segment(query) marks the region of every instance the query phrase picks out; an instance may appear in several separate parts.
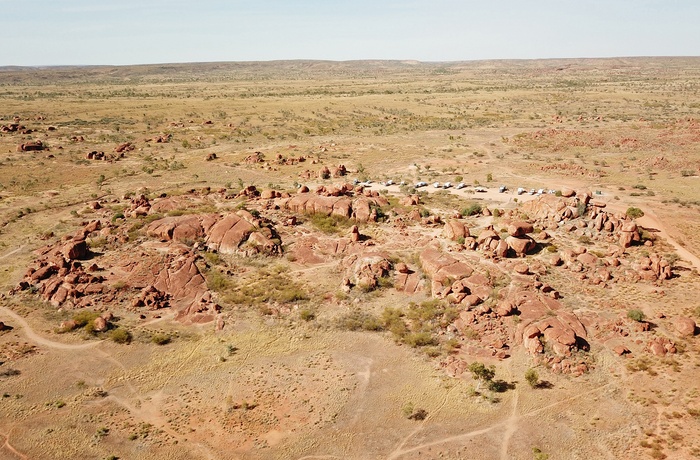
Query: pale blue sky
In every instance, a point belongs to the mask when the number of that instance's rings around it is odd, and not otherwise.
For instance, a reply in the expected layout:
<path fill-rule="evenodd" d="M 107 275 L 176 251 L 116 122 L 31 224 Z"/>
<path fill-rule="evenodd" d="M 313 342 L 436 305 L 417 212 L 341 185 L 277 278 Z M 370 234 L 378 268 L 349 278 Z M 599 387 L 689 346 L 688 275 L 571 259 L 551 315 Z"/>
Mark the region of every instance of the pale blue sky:
<path fill-rule="evenodd" d="M 0 0 L 0 65 L 139 64 L 146 63 L 304 59 L 350 60 L 357 59 L 411 59 L 428 61 L 578 57 L 651 56 L 700 56 L 700 0 L 404 0 L 286 0 Z"/>

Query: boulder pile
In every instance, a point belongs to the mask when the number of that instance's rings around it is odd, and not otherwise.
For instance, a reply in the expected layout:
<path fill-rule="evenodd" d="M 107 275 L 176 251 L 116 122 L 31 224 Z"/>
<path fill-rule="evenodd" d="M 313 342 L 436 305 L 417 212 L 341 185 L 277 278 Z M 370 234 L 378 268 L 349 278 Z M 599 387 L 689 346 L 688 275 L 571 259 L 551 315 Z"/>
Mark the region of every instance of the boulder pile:
<path fill-rule="evenodd" d="M 40 140 L 37 140 L 25 143 L 18 146 L 17 149 L 18 152 L 36 151 L 40 151 L 46 149 L 46 145 Z"/>

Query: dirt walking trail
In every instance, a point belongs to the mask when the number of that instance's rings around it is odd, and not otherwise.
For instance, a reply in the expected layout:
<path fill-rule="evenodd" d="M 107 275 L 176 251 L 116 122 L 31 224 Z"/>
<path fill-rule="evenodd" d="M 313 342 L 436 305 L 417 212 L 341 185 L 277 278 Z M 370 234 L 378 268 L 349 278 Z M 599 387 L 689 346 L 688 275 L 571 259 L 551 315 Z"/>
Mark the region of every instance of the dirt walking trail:
<path fill-rule="evenodd" d="M 103 341 L 94 341 L 83 344 L 69 344 L 53 341 L 41 336 L 34 331 L 25 319 L 7 307 L 0 306 L 0 318 L 10 318 L 21 326 L 25 335 L 32 341 L 49 348 L 64 350 L 82 350 L 92 348 L 100 344 Z"/>
<path fill-rule="evenodd" d="M 430 441 L 408 448 L 404 447 L 407 442 L 418 430 L 415 431 L 401 442 L 386 458 L 388 460 L 393 460 L 401 457 L 407 454 L 421 450 L 430 447 L 462 441 L 485 434 L 500 428 L 505 428 L 500 451 L 500 459 L 509 459 L 508 450 L 511 438 L 517 431 L 518 423 L 527 417 L 531 417 L 557 406 L 571 401 L 603 390 L 611 386 L 613 383 L 608 383 L 595 388 L 547 405 L 523 414 L 518 415 L 518 402 L 519 396 L 516 389 L 513 399 L 513 407 L 510 416 L 506 419 L 483 428 Z"/>
<path fill-rule="evenodd" d="M 660 219 L 650 210 L 646 210 L 643 217 L 635 219 L 638 224 L 643 227 L 649 229 L 654 229 L 656 234 L 660 236 L 673 246 L 680 257 L 693 265 L 696 269 L 700 271 L 700 258 L 686 249 L 670 236 Z"/>
<path fill-rule="evenodd" d="M 1 256 L 0 255 L 0 260 L 2 260 L 11 256 L 21 251 L 25 246 L 23 245 L 15 249 Z"/>
<path fill-rule="evenodd" d="M 0 445 L 0 451 L 4 449 L 8 451 L 15 456 L 23 460 L 27 460 L 28 457 L 15 449 L 10 443 L 10 437 L 11 431 L 6 434 L 0 431 L 0 436 L 6 440 L 1 447 Z"/>

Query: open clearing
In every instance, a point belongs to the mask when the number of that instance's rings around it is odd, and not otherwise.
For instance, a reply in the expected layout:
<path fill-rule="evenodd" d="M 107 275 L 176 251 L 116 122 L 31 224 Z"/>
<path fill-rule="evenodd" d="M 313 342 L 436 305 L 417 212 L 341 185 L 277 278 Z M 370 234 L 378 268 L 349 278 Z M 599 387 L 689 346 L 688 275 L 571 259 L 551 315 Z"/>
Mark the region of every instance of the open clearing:
<path fill-rule="evenodd" d="M 700 392 L 697 388 L 700 246 L 700 58 L 633 58 L 616 59 L 424 63 L 387 61 L 238 63 L 34 69 L 0 68 L 0 423 L 0 459 L 479 459 L 621 459 L 700 458 Z"/>

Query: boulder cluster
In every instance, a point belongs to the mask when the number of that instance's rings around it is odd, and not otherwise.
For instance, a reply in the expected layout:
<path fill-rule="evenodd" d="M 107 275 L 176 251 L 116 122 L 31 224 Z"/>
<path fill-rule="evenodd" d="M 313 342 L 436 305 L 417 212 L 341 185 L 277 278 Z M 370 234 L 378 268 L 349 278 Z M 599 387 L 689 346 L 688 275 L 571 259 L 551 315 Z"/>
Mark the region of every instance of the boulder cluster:
<path fill-rule="evenodd" d="M 299 193 L 292 197 L 275 199 L 274 205 L 279 208 L 301 214 L 323 214 L 327 216 L 333 215 L 338 217 L 352 219 L 358 222 L 378 221 L 377 208 L 388 204 L 387 200 L 376 192 L 357 188 L 350 184 L 345 184 L 340 186 L 318 187 L 315 193 L 311 193 L 308 189 L 300 188 Z"/>
<path fill-rule="evenodd" d="M 101 221 L 91 221 L 73 236 L 67 236 L 52 245 L 39 250 L 37 260 L 28 268 L 23 280 L 10 292 L 17 292 L 34 286 L 43 299 L 58 307 L 69 301 L 77 307 L 84 307 L 91 303 L 88 297 L 103 293 L 103 285 L 104 277 L 98 274 L 93 274 L 99 269 L 93 264 L 86 269 L 82 261 L 88 259 L 91 254 L 86 242 L 87 237 L 101 228 Z"/>
<path fill-rule="evenodd" d="M 21 144 L 17 148 L 17 152 L 38 151 L 44 150 L 48 147 L 40 140 L 36 140 Z"/>
<path fill-rule="evenodd" d="M 87 160 L 106 161 L 112 162 L 117 161 L 125 157 L 124 151 L 118 154 L 105 154 L 105 152 L 99 151 L 92 151 L 87 153 L 85 157 Z"/>

